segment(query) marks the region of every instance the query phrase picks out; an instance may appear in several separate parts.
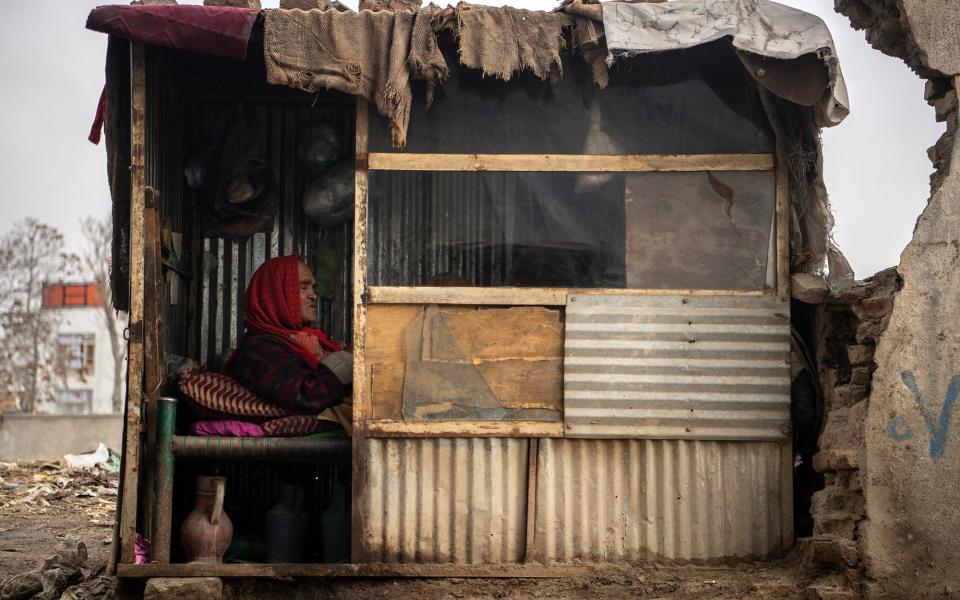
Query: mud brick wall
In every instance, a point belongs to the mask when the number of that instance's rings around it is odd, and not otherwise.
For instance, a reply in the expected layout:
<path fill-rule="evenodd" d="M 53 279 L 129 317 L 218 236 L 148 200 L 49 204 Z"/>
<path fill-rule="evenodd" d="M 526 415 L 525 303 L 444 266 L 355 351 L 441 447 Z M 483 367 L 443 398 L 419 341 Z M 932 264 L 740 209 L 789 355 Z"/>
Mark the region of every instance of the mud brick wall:
<path fill-rule="evenodd" d="M 819 452 L 813 456 L 813 467 L 824 478 L 824 487 L 813 495 L 811 509 L 814 524 L 813 535 L 798 542 L 809 571 L 822 581 L 811 589 L 830 593 L 822 597 L 859 597 L 862 577 L 859 526 L 865 517 L 865 502 L 860 470 L 865 452 L 864 431 L 875 364 L 874 357 L 876 346 L 887 326 L 894 304 L 894 296 L 900 285 L 896 270 L 892 268 L 881 272 L 861 283 L 830 294 L 817 310 L 817 361 L 823 397 L 823 426 L 818 440 Z"/>

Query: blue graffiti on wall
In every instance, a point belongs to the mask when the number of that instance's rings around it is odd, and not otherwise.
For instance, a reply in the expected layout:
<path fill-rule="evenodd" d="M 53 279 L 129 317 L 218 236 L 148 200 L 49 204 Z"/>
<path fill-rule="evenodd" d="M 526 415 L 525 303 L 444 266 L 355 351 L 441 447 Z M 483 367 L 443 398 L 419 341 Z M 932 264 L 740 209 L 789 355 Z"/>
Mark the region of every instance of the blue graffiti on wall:
<path fill-rule="evenodd" d="M 935 463 L 944 453 L 953 408 L 960 395 L 960 375 L 953 376 L 949 382 L 942 407 L 938 416 L 930 409 L 922 394 L 916 379 L 912 371 L 906 370 L 901 373 L 901 378 L 905 386 L 913 393 L 915 401 L 922 414 L 924 423 L 930 435 L 930 456 Z M 902 424 L 899 417 L 895 417 L 886 424 L 886 433 L 896 441 L 904 441 L 912 438 L 912 431 L 908 429 L 901 431 Z"/>

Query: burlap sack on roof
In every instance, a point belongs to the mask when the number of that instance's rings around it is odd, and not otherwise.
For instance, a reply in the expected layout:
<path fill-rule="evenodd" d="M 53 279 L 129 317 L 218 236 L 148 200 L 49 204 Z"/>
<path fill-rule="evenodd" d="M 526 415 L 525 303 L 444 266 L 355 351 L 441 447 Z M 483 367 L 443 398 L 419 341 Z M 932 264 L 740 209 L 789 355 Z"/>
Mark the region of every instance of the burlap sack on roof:
<path fill-rule="evenodd" d="M 514 73 L 529 68 L 538 78 L 554 82 L 562 77 L 560 51 L 565 45 L 563 30 L 572 26 L 572 19 L 564 13 L 535 12 L 509 7 L 480 7 L 461 2 L 457 8 L 457 23 L 459 32 L 460 62 L 467 67 L 481 70 L 486 75 L 509 81 Z"/>
<path fill-rule="evenodd" d="M 412 74 L 409 62 L 412 35 L 416 18 L 429 20 L 433 11 L 423 10 L 416 12 L 365 11 L 361 12 L 266 10 L 264 52 L 268 81 L 313 93 L 323 89 L 332 89 L 366 98 L 376 106 L 379 113 L 390 120 L 392 143 L 399 148 L 405 145 L 412 96 L 409 81 Z M 436 77 L 445 72 L 446 66 L 438 52 L 420 49 L 416 52 L 417 76 Z"/>

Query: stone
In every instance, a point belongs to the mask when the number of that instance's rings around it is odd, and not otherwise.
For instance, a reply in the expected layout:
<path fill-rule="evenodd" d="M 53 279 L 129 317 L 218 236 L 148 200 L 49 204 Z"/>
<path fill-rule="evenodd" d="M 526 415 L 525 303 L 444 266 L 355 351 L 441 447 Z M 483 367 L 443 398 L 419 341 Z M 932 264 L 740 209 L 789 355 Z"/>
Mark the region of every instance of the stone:
<path fill-rule="evenodd" d="M 924 92 L 924 99 L 930 103 L 934 100 L 942 96 L 949 90 L 951 90 L 951 80 L 948 78 L 931 78 L 926 81 Z"/>
<path fill-rule="evenodd" d="M 951 114 L 957 111 L 957 91 L 952 89 L 939 98 L 935 99 L 932 103 L 935 110 L 935 117 L 938 122 L 946 121 Z"/>
<path fill-rule="evenodd" d="M 805 273 L 793 273 L 791 276 L 791 293 L 792 297 L 802 302 L 810 304 L 820 304 L 825 301 L 830 292 L 830 288 L 826 281 L 819 277 Z"/>
<path fill-rule="evenodd" d="M 859 451 L 850 449 L 832 449 L 828 450 L 822 450 L 813 456 L 812 461 L 812 465 L 814 470 L 820 473 L 831 471 L 852 470 L 860 468 Z"/>
<path fill-rule="evenodd" d="M 830 568 L 840 568 L 844 569 L 855 567 L 859 564 L 859 552 L 856 542 L 830 535 L 819 535 L 800 540 L 799 546 L 804 560 L 808 567 L 819 568 L 825 567 Z"/>
<path fill-rule="evenodd" d="M 872 378 L 872 368 L 865 366 L 858 366 L 851 369 L 850 384 L 854 386 L 863 387 L 868 386 Z"/>
<path fill-rule="evenodd" d="M 868 390 L 865 386 L 853 385 L 849 385 L 838 386 L 832 390 L 832 400 L 827 407 L 828 410 L 834 410 L 851 406 L 859 402 L 868 396 Z"/>
<path fill-rule="evenodd" d="M 851 365 L 866 365 L 872 362 L 876 345 L 870 344 L 853 344 L 846 347 L 848 360 Z"/>
<path fill-rule="evenodd" d="M 889 314 L 888 316 L 878 319 L 868 319 L 859 323 L 855 336 L 857 344 L 869 343 L 877 343 L 886 330 L 889 323 Z"/>
<path fill-rule="evenodd" d="M 866 315 L 871 318 L 878 318 L 886 316 L 892 312 L 894 304 L 894 296 L 883 296 L 864 299 L 862 303 L 863 308 Z"/>
<path fill-rule="evenodd" d="M 860 595 L 846 587 L 829 584 L 824 584 L 816 583 L 807 587 L 804 591 L 804 600 L 858 600 Z"/>
<path fill-rule="evenodd" d="M 863 447 L 864 441 L 864 425 L 866 421 L 868 402 L 864 400 L 851 406 L 830 411 L 827 415 L 825 424 L 819 440 L 819 446 L 821 450 L 832 449 L 848 449 L 857 450 Z"/>
<path fill-rule="evenodd" d="M 144 591 L 143 600 L 220 600 L 223 595 L 223 583 L 220 578 L 212 577 L 196 577 L 192 578 L 152 578 L 147 581 Z"/>

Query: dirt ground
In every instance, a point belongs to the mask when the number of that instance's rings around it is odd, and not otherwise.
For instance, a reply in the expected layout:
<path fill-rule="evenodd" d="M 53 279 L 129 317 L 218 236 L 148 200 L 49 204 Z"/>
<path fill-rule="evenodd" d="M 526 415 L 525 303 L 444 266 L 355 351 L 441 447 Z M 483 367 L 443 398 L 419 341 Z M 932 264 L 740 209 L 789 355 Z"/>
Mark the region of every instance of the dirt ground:
<path fill-rule="evenodd" d="M 612 567 L 601 575 L 560 579 L 342 579 L 334 580 L 254 579 L 226 581 L 224 599 L 257 600 L 264 598 L 304 599 L 313 598 L 357 599 L 401 598 L 408 600 L 444 598 L 457 599 L 486 598 L 581 598 L 602 599 L 627 597 L 657 599 L 738 599 L 781 600 L 805 598 L 806 579 L 794 560 L 786 559 L 780 563 L 723 567 L 673 566 Z M 92 571 L 107 561 L 111 547 L 117 482 L 117 474 L 99 470 L 93 471 L 66 470 L 56 465 L 0 463 L 0 579 L 35 569 L 61 546 L 75 547 L 78 541 L 87 544 L 88 564 Z M 120 597 L 139 598 L 143 585 L 127 584 L 118 590 Z"/>

